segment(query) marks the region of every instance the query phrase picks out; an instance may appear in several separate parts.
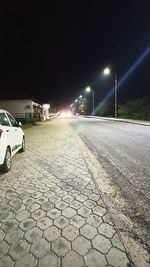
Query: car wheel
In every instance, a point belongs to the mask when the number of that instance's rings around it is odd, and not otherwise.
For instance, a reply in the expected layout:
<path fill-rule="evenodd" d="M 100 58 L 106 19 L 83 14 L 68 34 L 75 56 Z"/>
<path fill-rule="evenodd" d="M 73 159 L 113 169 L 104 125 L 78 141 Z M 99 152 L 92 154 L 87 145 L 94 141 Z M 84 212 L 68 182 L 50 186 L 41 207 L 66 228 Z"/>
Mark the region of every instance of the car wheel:
<path fill-rule="evenodd" d="M 20 152 L 24 152 L 25 150 L 25 138 L 23 136 L 22 143 L 22 148 L 21 146 Z"/>
<path fill-rule="evenodd" d="M 2 166 L 2 171 L 4 172 L 8 172 L 11 168 L 11 153 L 9 148 L 7 148 L 6 151 L 4 162 Z"/>

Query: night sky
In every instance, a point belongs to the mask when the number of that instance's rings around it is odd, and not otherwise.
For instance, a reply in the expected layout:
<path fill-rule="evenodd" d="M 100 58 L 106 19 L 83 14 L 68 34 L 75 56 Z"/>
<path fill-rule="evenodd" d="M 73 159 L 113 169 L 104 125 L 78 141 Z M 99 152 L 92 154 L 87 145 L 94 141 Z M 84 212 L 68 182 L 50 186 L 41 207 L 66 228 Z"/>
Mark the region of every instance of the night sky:
<path fill-rule="evenodd" d="M 150 44 L 150 0 L 96 1 L 81 0 L 59 1 L 24 1 L 17 1 L 19 2 L 12 1 L 1 6 L 1 23 L 0 36 L 1 40 L 0 81 L 0 98 L 31 98 L 36 99 L 41 102 L 50 102 L 56 104 L 71 104 L 73 100 L 81 94 L 83 89 L 90 84 L 94 90 L 97 103 L 105 97 L 113 85 L 113 75 L 109 77 L 105 78 L 101 74 L 104 67 L 111 63 L 113 71 L 117 73 L 119 80 L 134 62 L 145 50 Z M 150 54 L 121 87 L 118 93 L 120 102 L 141 97 L 150 95 Z"/>

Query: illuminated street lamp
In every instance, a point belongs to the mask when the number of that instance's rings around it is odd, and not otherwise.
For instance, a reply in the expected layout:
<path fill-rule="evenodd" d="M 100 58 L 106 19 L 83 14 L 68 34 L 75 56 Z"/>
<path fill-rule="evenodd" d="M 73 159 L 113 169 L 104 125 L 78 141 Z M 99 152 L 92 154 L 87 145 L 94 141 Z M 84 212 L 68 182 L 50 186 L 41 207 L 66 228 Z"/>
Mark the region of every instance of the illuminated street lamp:
<path fill-rule="evenodd" d="M 78 102 L 77 98 L 76 100 L 75 98 L 75 102 Z"/>
<path fill-rule="evenodd" d="M 118 114 L 117 113 L 117 77 L 116 73 L 114 73 L 114 77 L 115 89 L 115 117 L 116 119 Z M 105 76 L 106 75 L 110 75 L 111 71 L 110 68 L 106 67 L 108 68 L 105 68 L 103 72 Z"/>
<path fill-rule="evenodd" d="M 88 87 L 84 90 L 89 93 L 92 92 L 92 114 L 94 117 L 94 91 L 95 90 L 91 89 L 91 87 Z"/>
<path fill-rule="evenodd" d="M 79 99 L 82 99 L 82 95 L 81 96 L 80 94 Z"/>

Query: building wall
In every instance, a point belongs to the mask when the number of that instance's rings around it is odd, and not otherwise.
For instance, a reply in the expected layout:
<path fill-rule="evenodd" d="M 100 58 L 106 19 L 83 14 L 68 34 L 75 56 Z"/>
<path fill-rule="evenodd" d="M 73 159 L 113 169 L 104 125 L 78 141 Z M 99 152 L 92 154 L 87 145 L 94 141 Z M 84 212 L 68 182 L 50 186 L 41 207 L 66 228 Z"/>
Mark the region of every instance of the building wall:
<path fill-rule="evenodd" d="M 0 109 L 4 109 L 13 114 L 16 113 L 31 113 L 33 112 L 32 101 L 30 100 L 0 100 Z"/>
<path fill-rule="evenodd" d="M 4 109 L 11 113 L 15 118 L 23 123 L 28 123 L 28 122 L 41 120 L 43 119 L 42 110 L 42 106 L 35 102 L 31 100 L 0 100 L 0 109 Z"/>

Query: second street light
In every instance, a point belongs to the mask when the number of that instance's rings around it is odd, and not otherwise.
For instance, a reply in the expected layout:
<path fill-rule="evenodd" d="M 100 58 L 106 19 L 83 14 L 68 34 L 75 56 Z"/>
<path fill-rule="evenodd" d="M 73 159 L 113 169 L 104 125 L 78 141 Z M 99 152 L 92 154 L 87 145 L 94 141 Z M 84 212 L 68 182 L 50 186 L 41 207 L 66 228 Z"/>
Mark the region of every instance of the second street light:
<path fill-rule="evenodd" d="M 115 87 L 115 91 L 114 89 L 115 93 L 115 118 L 117 118 L 117 114 L 118 116 L 117 111 L 117 77 L 116 73 L 114 73 Z M 110 75 L 111 71 L 110 68 L 106 67 L 108 68 L 105 68 L 103 72 L 105 76 L 106 75 Z"/>
<path fill-rule="evenodd" d="M 92 114 L 94 117 L 94 101 L 95 103 L 94 98 L 94 91 L 95 90 L 91 89 L 91 87 L 87 87 L 85 90 L 85 91 L 90 93 L 91 91 L 92 93 Z"/>

